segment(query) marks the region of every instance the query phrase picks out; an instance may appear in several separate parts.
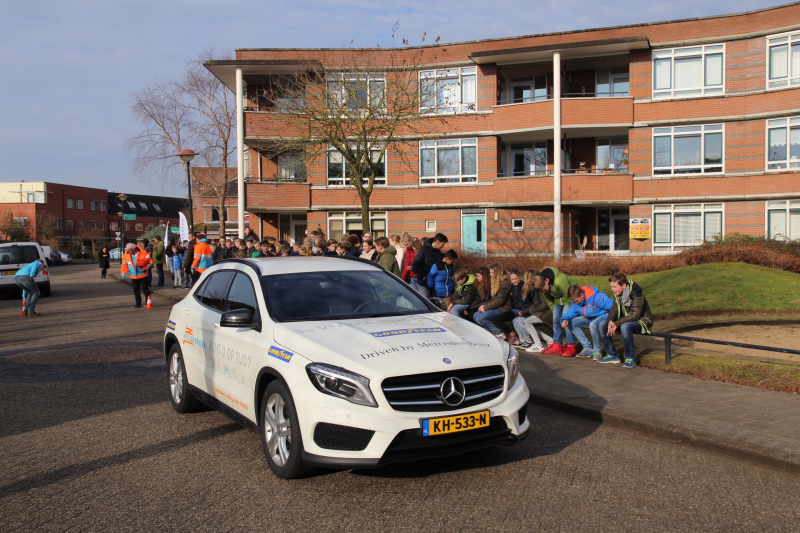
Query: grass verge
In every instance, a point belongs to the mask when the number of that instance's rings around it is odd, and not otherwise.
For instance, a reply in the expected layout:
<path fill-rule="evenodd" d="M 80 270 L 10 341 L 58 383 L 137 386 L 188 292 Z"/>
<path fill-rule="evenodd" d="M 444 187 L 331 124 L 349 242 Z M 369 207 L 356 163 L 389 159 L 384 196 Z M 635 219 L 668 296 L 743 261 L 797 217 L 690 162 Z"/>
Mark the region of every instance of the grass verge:
<path fill-rule="evenodd" d="M 783 392 L 800 393 L 800 365 L 793 364 L 769 363 L 709 356 L 679 355 L 672 357 L 670 365 L 665 364 L 664 353 L 650 352 L 640 356 L 640 366 L 647 368 L 690 375 L 698 379 L 719 381 Z"/>

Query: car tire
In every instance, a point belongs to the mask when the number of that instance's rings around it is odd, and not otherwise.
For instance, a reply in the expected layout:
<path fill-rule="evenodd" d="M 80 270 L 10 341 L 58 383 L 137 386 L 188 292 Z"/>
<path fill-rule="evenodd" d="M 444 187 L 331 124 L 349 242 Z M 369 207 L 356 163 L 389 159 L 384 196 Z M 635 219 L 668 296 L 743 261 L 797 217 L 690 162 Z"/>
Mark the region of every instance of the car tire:
<path fill-rule="evenodd" d="M 304 462 L 302 458 L 303 452 L 303 443 L 296 410 L 291 394 L 285 384 L 278 380 L 274 380 L 268 385 L 262 398 L 260 409 L 260 418 L 261 424 L 259 429 L 264 453 L 270 468 L 275 475 L 284 479 L 293 479 L 310 475 L 315 469 Z"/>
<path fill-rule="evenodd" d="M 41 289 L 41 293 L 42 297 L 50 297 L 51 295 L 51 287 L 50 282 L 47 282 Z"/>
<path fill-rule="evenodd" d="M 170 402 L 175 411 L 182 414 L 199 411 L 203 404 L 191 394 L 183 360 L 182 353 L 179 346 L 175 343 L 170 350 L 168 360 L 168 382 Z"/>

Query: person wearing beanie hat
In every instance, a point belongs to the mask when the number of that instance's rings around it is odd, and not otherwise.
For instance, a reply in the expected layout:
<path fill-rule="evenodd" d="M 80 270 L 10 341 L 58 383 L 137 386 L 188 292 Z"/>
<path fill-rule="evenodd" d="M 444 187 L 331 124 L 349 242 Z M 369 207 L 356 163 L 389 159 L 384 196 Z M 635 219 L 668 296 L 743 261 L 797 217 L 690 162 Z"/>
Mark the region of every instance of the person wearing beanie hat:
<path fill-rule="evenodd" d="M 143 293 L 146 298 L 150 298 L 149 281 L 149 273 L 152 266 L 153 262 L 149 253 L 133 243 L 128 243 L 125 248 L 125 252 L 123 255 L 121 269 L 121 277 L 124 279 L 129 273 L 135 298 L 135 303 L 134 307 L 141 307 L 142 298 L 141 293 Z"/>

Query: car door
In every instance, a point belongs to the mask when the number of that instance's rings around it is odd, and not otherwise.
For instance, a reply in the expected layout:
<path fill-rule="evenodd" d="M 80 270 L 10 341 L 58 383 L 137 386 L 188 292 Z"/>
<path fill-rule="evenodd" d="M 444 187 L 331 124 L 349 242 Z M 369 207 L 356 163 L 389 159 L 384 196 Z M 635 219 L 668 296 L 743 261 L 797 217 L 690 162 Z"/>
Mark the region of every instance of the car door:
<path fill-rule="evenodd" d="M 201 336 L 201 315 L 204 308 L 200 301 L 208 281 L 211 277 L 207 278 L 184 299 L 176 306 L 180 313 L 177 318 L 177 322 L 174 326 L 176 336 L 180 341 L 187 377 L 190 384 L 208 392 L 205 376 L 205 363 Z"/>

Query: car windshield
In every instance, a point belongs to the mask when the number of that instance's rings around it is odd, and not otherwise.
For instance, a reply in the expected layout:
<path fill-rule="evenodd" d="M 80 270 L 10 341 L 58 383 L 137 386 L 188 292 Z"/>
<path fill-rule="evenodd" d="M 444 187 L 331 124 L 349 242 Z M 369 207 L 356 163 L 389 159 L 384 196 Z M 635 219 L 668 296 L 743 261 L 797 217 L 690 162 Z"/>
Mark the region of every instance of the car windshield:
<path fill-rule="evenodd" d="M 333 272 L 312 272 L 266 276 L 262 285 L 271 315 L 277 322 L 329 320 L 417 314 L 433 312 L 424 300 L 403 283 L 384 272 L 372 271 L 337 271 Z"/>
<path fill-rule="evenodd" d="M 23 264 L 30 263 L 39 259 L 39 254 L 36 247 L 28 245 L 29 246 L 8 246 L 0 247 L 0 265 Z"/>

